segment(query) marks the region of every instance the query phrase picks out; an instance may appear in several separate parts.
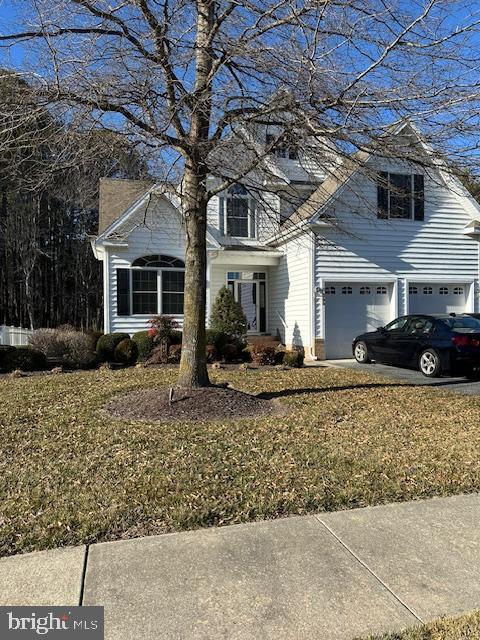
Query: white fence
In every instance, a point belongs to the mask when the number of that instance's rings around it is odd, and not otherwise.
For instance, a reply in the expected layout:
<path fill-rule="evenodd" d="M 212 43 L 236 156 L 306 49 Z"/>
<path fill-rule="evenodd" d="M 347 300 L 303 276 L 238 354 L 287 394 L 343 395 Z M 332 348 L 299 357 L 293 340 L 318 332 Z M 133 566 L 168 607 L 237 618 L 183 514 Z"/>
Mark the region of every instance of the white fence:
<path fill-rule="evenodd" d="M 28 329 L 23 328 L 0 325 L 0 345 L 23 346 L 28 345 L 28 339 L 33 333 L 33 331 Z"/>

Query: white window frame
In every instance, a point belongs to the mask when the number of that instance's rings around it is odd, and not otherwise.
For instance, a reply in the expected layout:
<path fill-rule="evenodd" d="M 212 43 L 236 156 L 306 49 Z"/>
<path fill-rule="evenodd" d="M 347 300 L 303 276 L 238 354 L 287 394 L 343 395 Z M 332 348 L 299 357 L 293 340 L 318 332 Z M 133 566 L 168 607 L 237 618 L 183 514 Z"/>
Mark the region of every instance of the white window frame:
<path fill-rule="evenodd" d="M 257 210 L 254 199 L 247 193 L 246 195 L 230 194 L 226 191 L 220 198 L 219 207 L 219 215 L 223 222 L 219 227 L 223 237 L 227 237 L 251 240 L 257 239 L 258 235 L 258 221 Z M 247 236 L 233 236 L 228 234 L 228 212 L 227 201 L 235 197 L 241 198 L 247 201 L 248 214 L 247 223 Z"/>
<path fill-rule="evenodd" d="M 131 312 L 130 316 L 138 318 L 150 318 L 154 315 L 163 315 L 162 285 L 163 287 L 162 272 L 164 271 L 181 272 L 185 272 L 185 268 L 175 267 L 170 268 L 162 267 L 131 266 L 129 270 L 130 307 Z M 140 270 L 157 271 L 157 311 L 153 314 L 141 314 L 133 313 L 133 271 Z M 184 314 L 172 314 L 176 317 L 182 317 L 183 319 Z M 165 292 L 169 294 L 173 292 Z"/>

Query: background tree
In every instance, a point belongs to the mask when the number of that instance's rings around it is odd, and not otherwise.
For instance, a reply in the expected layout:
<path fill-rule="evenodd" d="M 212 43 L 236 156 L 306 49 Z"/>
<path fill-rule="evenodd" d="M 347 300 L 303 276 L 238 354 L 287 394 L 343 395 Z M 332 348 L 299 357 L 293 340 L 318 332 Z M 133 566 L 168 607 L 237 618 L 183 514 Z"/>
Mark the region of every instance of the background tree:
<path fill-rule="evenodd" d="M 0 86 L 0 191 L 0 323 L 34 327 L 59 325 L 69 323 L 81 328 L 101 325 L 102 287 L 101 267 L 93 257 L 88 236 L 96 232 L 98 217 L 98 188 L 100 176 L 136 177 L 145 175 L 146 167 L 124 139 L 107 131 L 94 129 L 83 132 L 71 130 L 37 103 L 35 92 L 24 80 L 9 72 L 2 72 Z"/>
<path fill-rule="evenodd" d="M 415 119 L 429 143 L 448 151 L 463 161 L 476 146 L 479 78 L 477 67 L 478 21 L 458 0 L 399 0 L 387 3 L 382 0 L 300 0 L 57 0 L 25 0 L 0 36 L 6 52 L 11 44 L 29 43 L 23 72 L 30 71 L 45 105 L 68 116 L 70 127 L 103 126 L 166 158 L 179 175 L 186 237 L 185 310 L 179 384 L 189 386 L 208 385 L 205 352 L 206 250 L 206 212 L 209 199 L 238 180 L 256 175 L 252 189 L 261 190 L 267 182 L 263 162 L 266 154 L 288 143 L 306 148 L 314 140 L 312 151 L 334 175 L 340 167 L 332 161 L 332 147 L 363 169 L 362 154 L 373 152 L 427 164 L 431 161 L 406 139 L 401 146 L 384 133 L 407 117 Z M 258 145 L 252 132 L 261 122 L 278 123 L 277 134 L 265 145 Z"/>

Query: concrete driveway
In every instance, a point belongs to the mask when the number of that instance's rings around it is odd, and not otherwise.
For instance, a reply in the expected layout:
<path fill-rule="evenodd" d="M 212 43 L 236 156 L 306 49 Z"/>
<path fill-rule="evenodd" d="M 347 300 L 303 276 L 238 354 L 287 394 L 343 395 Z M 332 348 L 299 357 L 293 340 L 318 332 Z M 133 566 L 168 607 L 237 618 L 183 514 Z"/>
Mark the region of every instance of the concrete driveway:
<path fill-rule="evenodd" d="M 334 360 L 322 361 L 321 365 L 355 370 L 362 372 L 382 375 L 388 378 L 409 382 L 413 385 L 424 385 L 469 395 L 480 395 L 480 381 L 471 381 L 464 377 L 450 377 L 428 378 L 416 370 L 406 369 L 388 365 L 373 363 L 362 365 L 358 363 L 353 359 L 346 359 L 344 360 Z"/>

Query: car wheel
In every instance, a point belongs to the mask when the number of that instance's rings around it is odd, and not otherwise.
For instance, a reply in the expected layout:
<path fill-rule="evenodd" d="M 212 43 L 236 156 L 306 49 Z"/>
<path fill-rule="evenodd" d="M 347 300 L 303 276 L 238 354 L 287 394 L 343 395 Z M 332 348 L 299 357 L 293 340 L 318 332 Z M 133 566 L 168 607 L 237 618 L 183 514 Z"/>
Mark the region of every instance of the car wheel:
<path fill-rule="evenodd" d="M 441 363 L 440 358 L 436 351 L 432 349 L 427 349 L 421 353 L 419 360 L 419 368 L 422 374 L 428 377 L 436 377 L 440 376 L 441 372 Z"/>
<path fill-rule="evenodd" d="M 361 364 L 365 364 L 371 362 L 368 352 L 367 346 L 364 341 L 360 341 L 355 344 L 354 349 L 354 356 L 357 362 Z"/>

